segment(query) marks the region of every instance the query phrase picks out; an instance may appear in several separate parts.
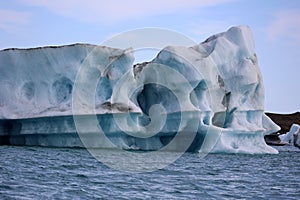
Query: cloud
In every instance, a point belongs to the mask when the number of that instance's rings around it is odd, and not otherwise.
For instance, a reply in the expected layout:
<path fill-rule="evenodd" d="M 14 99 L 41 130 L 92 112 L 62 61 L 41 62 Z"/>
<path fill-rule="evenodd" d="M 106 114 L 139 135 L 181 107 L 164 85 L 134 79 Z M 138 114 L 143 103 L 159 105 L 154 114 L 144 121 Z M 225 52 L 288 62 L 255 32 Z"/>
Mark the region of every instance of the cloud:
<path fill-rule="evenodd" d="M 300 12 L 296 10 L 291 10 L 287 11 L 284 11 L 280 12 L 275 15 L 275 19 L 266 27 L 265 32 L 270 39 L 272 40 L 276 40 L 283 39 L 291 41 L 294 43 L 300 44 Z"/>
<path fill-rule="evenodd" d="M 46 8 L 52 12 L 57 14 L 63 16 L 75 19 L 80 21 L 87 22 L 116 23 L 125 20 L 133 19 L 137 19 L 141 17 L 150 16 L 160 14 L 173 13 L 177 11 L 190 10 L 197 8 L 204 7 L 213 6 L 221 4 L 232 1 L 233 0 L 187 0 L 141 0 L 111 0 L 107 1 L 101 0 L 63 0 L 65 1 L 57 0 L 19 0 L 30 6 L 38 6 Z"/>
<path fill-rule="evenodd" d="M 25 12 L 20 12 L 12 10 L 6 10 L 0 9 L 0 30 L 9 31 L 11 31 L 21 25 L 25 25 L 29 22 L 30 18 L 30 14 Z"/>

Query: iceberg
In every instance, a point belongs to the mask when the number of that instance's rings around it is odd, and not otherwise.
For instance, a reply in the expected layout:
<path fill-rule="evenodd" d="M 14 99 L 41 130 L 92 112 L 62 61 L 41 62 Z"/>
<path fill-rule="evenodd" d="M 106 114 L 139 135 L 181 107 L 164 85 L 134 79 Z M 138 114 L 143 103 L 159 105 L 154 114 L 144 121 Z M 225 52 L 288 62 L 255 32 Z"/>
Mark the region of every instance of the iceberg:
<path fill-rule="evenodd" d="M 201 43 L 190 47 L 180 46 L 168 46 L 161 50 L 152 61 L 134 64 L 134 52 L 132 48 L 122 49 L 86 44 L 78 44 L 55 47 L 44 47 L 28 49 L 8 49 L 0 51 L 0 144 L 31 145 L 63 147 L 116 148 L 131 150 L 155 151 L 159 150 L 178 151 L 190 151 L 204 153 L 279 153 L 264 142 L 264 135 L 279 131 L 279 127 L 264 114 L 264 88 L 256 54 L 254 40 L 250 28 L 246 26 L 236 26 L 225 32 L 214 35 Z"/>
<path fill-rule="evenodd" d="M 290 131 L 284 134 L 279 136 L 279 137 L 281 140 L 282 141 L 295 146 L 299 148 L 300 148 L 300 125 L 296 124 L 293 124 L 290 129 Z"/>

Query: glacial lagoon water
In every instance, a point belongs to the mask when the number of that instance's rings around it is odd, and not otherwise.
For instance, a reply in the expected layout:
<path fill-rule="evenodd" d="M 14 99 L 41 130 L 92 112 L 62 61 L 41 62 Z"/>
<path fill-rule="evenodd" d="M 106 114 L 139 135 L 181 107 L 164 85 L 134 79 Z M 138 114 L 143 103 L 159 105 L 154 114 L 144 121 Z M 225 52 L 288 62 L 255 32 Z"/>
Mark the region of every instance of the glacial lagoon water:
<path fill-rule="evenodd" d="M 175 162 L 162 169 L 151 172 L 139 173 L 129 173 L 113 169 L 103 164 L 90 155 L 88 151 L 84 149 L 4 146 L 0 146 L 0 199 L 300 199 L 300 167 L 299 163 L 300 157 L 300 150 L 292 146 L 276 147 L 281 153 L 274 155 L 210 154 L 203 158 L 196 153 L 186 153 Z M 172 156 L 172 152 L 164 154 L 164 156 Z"/>

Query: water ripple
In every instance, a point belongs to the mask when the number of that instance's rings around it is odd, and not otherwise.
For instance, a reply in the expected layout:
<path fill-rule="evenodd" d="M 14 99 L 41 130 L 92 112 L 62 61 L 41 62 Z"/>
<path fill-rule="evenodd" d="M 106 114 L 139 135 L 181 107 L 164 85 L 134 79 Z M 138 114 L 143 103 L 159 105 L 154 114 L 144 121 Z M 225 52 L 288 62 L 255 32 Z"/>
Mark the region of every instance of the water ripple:
<path fill-rule="evenodd" d="M 84 149 L 24 147 L 0 146 L 1 159 L 0 174 L 0 199 L 110 199 L 114 198 L 121 199 L 243 199 L 299 199 L 300 189 L 300 167 L 298 162 L 300 157 L 300 151 L 291 147 L 280 147 L 280 155 L 223 155 L 219 154 L 209 155 L 204 159 L 199 158 L 198 154 L 186 153 L 174 163 L 167 167 L 150 173 L 130 174 L 111 169 L 97 161 Z"/>

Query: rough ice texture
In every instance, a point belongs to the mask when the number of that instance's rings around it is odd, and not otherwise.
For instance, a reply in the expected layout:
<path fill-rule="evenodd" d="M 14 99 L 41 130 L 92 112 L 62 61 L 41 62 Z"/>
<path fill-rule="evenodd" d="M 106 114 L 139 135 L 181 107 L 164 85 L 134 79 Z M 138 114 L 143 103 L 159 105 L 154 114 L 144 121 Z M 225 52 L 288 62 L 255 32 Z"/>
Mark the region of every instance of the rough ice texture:
<path fill-rule="evenodd" d="M 285 134 L 279 136 L 279 138 L 282 140 L 280 141 L 286 142 L 299 148 L 300 148 L 300 125 L 297 124 L 293 124 L 290 129 L 290 131 Z"/>
<path fill-rule="evenodd" d="M 81 146 L 73 122 L 68 119 L 59 120 L 55 123 L 47 123 L 43 118 L 69 116 L 73 114 L 93 114 L 86 99 L 91 89 L 95 89 L 94 96 L 94 104 L 95 112 L 98 116 L 100 125 L 107 135 L 114 134 L 113 140 L 119 148 L 130 148 L 146 150 L 156 150 L 163 147 L 172 135 L 185 130 L 197 121 L 197 138 L 192 145 L 192 150 L 239 153 L 277 153 L 277 151 L 264 143 L 264 135 L 278 131 L 279 127 L 270 120 L 264 113 L 264 91 L 261 74 L 259 70 L 253 37 L 250 29 L 246 26 L 232 27 L 226 32 L 215 35 L 203 42 L 192 47 L 169 46 L 160 51 L 156 58 L 149 62 L 133 65 L 134 59 L 132 49 L 121 50 L 107 47 L 84 44 L 79 44 L 57 47 L 46 47 L 30 49 L 8 49 L 0 52 L 0 119 L 7 119 L 1 128 L 3 135 L 17 135 L 8 139 L 12 143 L 18 144 L 21 135 L 21 144 L 29 144 L 49 146 Z M 212 149 L 200 148 L 209 127 L 220 130 L 221 134 Z M 120 126 L 116 125 L 112 114 L 117 114 L 119 118 L 128 117 L 127 112 L 132 113 L 131 122 L 119 120 L 128 123 Z M 124 136 L 125 132 L 137 136 L 144 133 L 150 134 L 154 131 L 160 136 L 142 139 L 132 136 Z M 57 129 L 67 138 L 65 142 L 57 142 L 59 137 L 57 133 Z M 32 124 L 26 118 L 36 118 L 41 125 Z M 190 113 L 183 123 L 179 126 L 180 118 L 186 113 Z M 23 125 L 17 128 L 12 124 L 12 119 Z M 76 111 L 72 110 L 72 100 L 76 98 Z M 74 84 L 81 90 L 74 95 Z M 93 146 L 107 146 L 101 142 Z M 80 66 L 85 68 L 78 76 Z M 97 80 L 97 88 L 93 84 L 93 80 Z M 32 136 L 33 132 L 37 137 Z"/>

